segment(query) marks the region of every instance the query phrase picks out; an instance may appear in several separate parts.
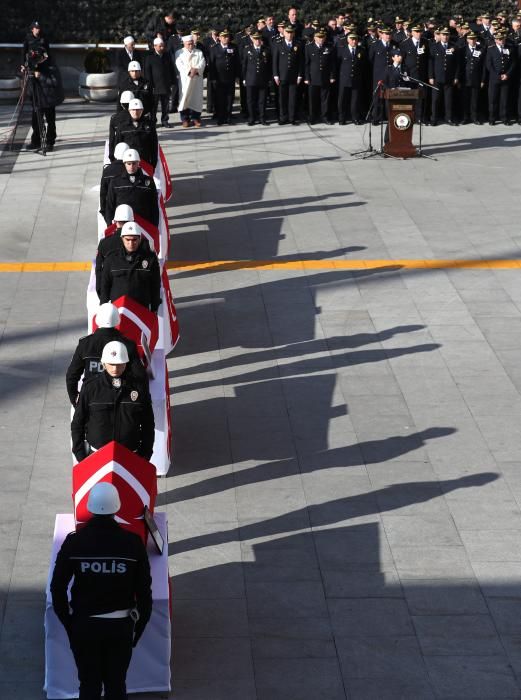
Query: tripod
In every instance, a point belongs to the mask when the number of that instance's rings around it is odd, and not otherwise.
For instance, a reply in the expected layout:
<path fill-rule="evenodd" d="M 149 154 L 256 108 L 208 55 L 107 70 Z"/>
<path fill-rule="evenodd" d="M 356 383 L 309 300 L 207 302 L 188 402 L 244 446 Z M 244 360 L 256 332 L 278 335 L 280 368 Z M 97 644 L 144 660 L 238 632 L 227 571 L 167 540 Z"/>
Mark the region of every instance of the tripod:
<path fill-rule="evenodd" d="M 8 145 L 8 150 L 14 150 L 14 143 L 17 130 L 19 126 L 22 113 L 27 100 L 28 92 L 30 93 L 32 113 L 36 115 L 37 125 L 40 143 L 40 147 L 36 151 L 46 157 L 47 149 L 47 131 L 43 116 L 42 110 L 38 103 L 38 98 L 37 93 L 40 89 L 34 74 L 34 71 L 30 69 L 26 62 L 24 73 L 20 97 L 16 108 L 15 109 L 16 119 Z"/>
<path fill-rule="evenodd" d="M 381 87 L 382 81 L 379 81 L 372 94 L 372 96 L 368 111 L 365 119 L 369 124 L 369 143 L 367 149 L 351 153 L 350 156 L 360 156 L 360 159 L 366 159 L 377 156 L 384 157 L 383 148 L 383 120 L 380 124 L 380 149 L 375 149 L 372 144 L 372 122 L 373 112 L 375 104 L 375 100 L 378 99 L 377 94 Z"/>

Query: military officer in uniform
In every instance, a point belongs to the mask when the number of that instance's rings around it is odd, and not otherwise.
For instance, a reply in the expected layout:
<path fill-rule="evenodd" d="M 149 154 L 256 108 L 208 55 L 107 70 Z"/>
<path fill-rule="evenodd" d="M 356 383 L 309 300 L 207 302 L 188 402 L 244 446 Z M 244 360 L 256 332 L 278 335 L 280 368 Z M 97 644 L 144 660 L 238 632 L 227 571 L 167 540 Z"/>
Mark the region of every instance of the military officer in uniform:
<path fill-rule="evenodd" d="M 118 490 L 112 483 L 98 482 L 90 491 L 86 507 L 93 516 L 83 528 L 69 534 L 64 541 L 57 556 L 50 587 L 54 611 L 66 630 L 78 671 L 80 700 L 100 700 L 103 687 L 105 699 L 126 700 L 126 676 L 132 653 L 146 627 L 152 613 L 152 600 L 150 566 L 146 549 L 140 537 L 121 528 L 114 518 L 121 506 Z M 68 589 L 73 578 L 70 604 L 68 597 Z"/>
<path fill-rule="evenodd" d="M 227 29 L 219 33 L 219 41 L 210 49 L 209 58 L 210 63 L 209 70 L 216 115 L 218 125 L 231 124 L 236 81 L 240 73 L 238 48 L 230 43 L 230 33 Z"/>
<path fill-rule="evenodd" d="M 308 87 L 309 115 L 309 122 L 314 125 L 317 121 L 319 113 L 323 123 L 331 125 L 329 100 L 330 94 L 330 86 L 336 81 L 336 55 L 333 46 L 325 43 L 326 33 L 322 28 L 314 34 L 314 41 L 305 47 L 305 82 Z"/>
<path fill-rule="evenodd" d="M 347 35 L 347 44 L 341 41 L 337 43 L 336 50 L 337 54 L 338 94 L 338 112 L 340 125 L 346 124 L 349 115 L 354 124 L 362 124 L 360 109 L 361 105 L 361 93 L 366 59 L 364 50 L 359 44 L 358 34 L 352 32 Z"/>
<path fill-rule="evenodd" d="M 460 53 L 456 46 L 448 42 L 450 31 L 446 27 L 440 32 L 442 40 L 431 46 L 429 65 L 429 83 L 439 89 L 432 92 L 432 105 L 431 126 L 437 126 L 440 115 L 440 100 L 443 99 L 445 112 L 445 119 L 448 124 L 455 126 L 454 111 L 454 89 L 459 84 L 460 66 Z"/>
<path fill-rule="evenodd" d="M 515 64 L 514 51 L 512 48 L 505 45 L 505 33 L 499 30 L 495 35 L 495 44 L 487 49 L 485 64 L 486 73 L 488 77 L 488 96 L 489 124 L 494 126 L 499 109 L 499 119 L 506 125 L 510 124 L 508 116 L 508 102 L 510 83 L 510 79 L 514 70 Z"/>
<path fill-rule="evenodd" d="M 414 79 L 420 80 L 425 83 L 428 81 L 429 45 L 428 41 L 422 37 L 423 31 L 422 25 L 413 25 L 411 32 L 412 36 L 401 43 L 400 48 L 403 57 L 402 66 L 402 70 L 410 77 Z M 420 89 L 420 97 L 417 102 L 416 109 L 416 119 L 420 122 L 424 122 L 426 113 L 425 104 L 427 96 L 424 91 Z M 413 87 L 415 87 L 413 80 Z"/>
<path fill-rule="evenodd" d="M 256 30 L 251 36 L 252 44 L 244 49 L 242 60 L 242 76 L 245 87 L 248 107 L 249 126 L 253 126 L 257 120 L 266 127 L 268 124 L 265 113 L 268 82 L 271 77 L 271 54 L 269 48 L 263 44 L 261 34 Z"/>
<path fill-rule="evenodd" d="M 140 231 L 134 222 L 126 222 L 121 230 L 120 245 L 105 260 L 102 271 L 100 297 L 100 304 L 115 300 L 122 296 L 128 296 L 155 313 L 161 303 L 161 273 L 156 253 L 150 250 L 149 246 L 144 246 Z"/>
<path fill-rule="evenodd" d="M 382 27 L 379 32 L 380 38 L 370 45 L 369 54 L 369 60 L 372 67 L 373 87 L 373 97 L 374 101 L 372 121 L 374 125 L 378 125 L 383 118 L 385 106 L 382 92 L 380 88 L 383 84 L 387 68 L 392 63 L 392 56 L 391 54 L 393 47 L 391 40 L 391 33 L 389 27 Z"/>
<path fill-rule="evenodd" d="M 279 92 L 279 124 L 283 125 L 289 123 L 297 125 L 297 86 L 302 82 L 304 71 L 304 46 L 299 42 L 295 41 L 295 28 L 289 24 L 284 31 L 284 40 L 274 42 L 272 47 L 273 61 L 273 78 Z"/>
<path fill-rule="evenodd" d="M 120 315 L 117 307 L 110 303 L 101 304 L 96 315 L 96 321 L 97 329 L 92 333 L 80 339 L 66 373 L 66 386 L 71 405 L 75 407 L 79 396 L 78 383 L 81 378 L 85 381 L 103 371 L 101 360 L 103 349 L 108 342 L 116 340 L 124 344 L 127 350 L 129 361 L 129 369 L 135 377 L 143 382 L 147 381 L 146 373 L 137 351 L 136 344 L 131 340 L 125 337 L 116 327 L 120 322 Z"/>
<path fill-rule="evenodd" d="M 486 52 L 484 46 L 477 43 L 477 36 L 474 32 L 470 32 L 466 35 L 467 45 L 462 51 L 461 58 L 461 82 L 463 94 L 463 118 L 462 123 L 467 125 L 471 121 L 475 124 L 481 124 L 479 116 L 479 101 L 480 91 L 484 86 L 484 69 Z"/>
<path fill-rule="evenodd" d="M 153 453 L 154 437 L 154 417 L 151 399 L 147 383 L 133 376 L 128 367 L 129 359 L 125 345 L 119 341 L 109 341 L 102 350 L 101 361 L 104 371 L 95 375 L 83 383 L 71 424 L 72 451 L 78 463 L 92 453 L 114 440 L 149 461 Z"/>
<path fill-rule="evenodd" d="M 105 221 L 108 227 L 113 221 L 116 209 L 120 204 L 128 204 L 133 211 L 150 223 L 157 227 L 159 223 L 159 211 L 157 190 L 153 179 L 145 174 L 140 167 L 140 154 L 134 149 L 130 149 L 122 156 L 126 171 L 123 175 L 112 178 L 109 185 L 105 210 Z"/>

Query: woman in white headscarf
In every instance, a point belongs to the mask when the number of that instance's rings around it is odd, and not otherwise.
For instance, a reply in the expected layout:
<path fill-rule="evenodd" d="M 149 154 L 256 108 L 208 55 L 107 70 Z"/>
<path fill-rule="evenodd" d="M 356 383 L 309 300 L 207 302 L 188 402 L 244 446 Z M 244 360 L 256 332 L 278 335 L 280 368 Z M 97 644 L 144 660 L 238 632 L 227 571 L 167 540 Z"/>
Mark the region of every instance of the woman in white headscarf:
<path fill-rule="evenodd" d="M 179 74 L 179 83 L 180 95 L 179 110 L 183 127 L 195 126 L 197 128 L 201 127 L 201 114 L 203 107 L 203 75 L 206 63 L 204 56 L 201 50 L 194 48 L 194 41 L 192 35 L 185 35 L 183 39 L 183 48 L 177 52 L 175 61 Z"/>

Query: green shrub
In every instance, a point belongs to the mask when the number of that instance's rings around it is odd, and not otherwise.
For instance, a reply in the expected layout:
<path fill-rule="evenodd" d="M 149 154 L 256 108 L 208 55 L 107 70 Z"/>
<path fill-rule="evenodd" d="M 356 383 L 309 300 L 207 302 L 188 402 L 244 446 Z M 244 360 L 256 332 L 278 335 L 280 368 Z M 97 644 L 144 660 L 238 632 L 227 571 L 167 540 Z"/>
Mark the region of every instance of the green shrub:
<path fill-rule="evenodd" d="M 107 50 L 100 48 L 95 48 L 87 51 L 85 58 L 84 65 L 86 73 L 107 73 L 111 71 L 109 56 Z"/>

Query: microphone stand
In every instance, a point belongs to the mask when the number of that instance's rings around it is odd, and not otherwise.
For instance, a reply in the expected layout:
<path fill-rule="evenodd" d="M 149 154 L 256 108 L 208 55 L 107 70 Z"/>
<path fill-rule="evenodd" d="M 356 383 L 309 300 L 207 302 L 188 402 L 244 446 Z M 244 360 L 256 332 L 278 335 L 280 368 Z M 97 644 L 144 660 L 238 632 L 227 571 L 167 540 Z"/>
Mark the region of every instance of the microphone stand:
<path fill-rule="evenodd" d="M 381 133 L 381 139 L 380 150 L 375 149 L 372 145 L 372 119 L 376 95 L 381 87 L 381 82 L 380 80 L 374 89 L 368 111 L 365 119 L 369 124 L 369 141 L 368 148 L 363 150 L 351 153 L 350 156 L 361 156 L 360 159 L 367 159 L 376 156 L 383 157 L 383 141 L 382 130 Z"/>
<path fill-rule="evenodd" d="M 418 148 L 417 157 L 423 158 L 427 158 L 433 160 L 438 160 L 434 157 L 424 153 L 422 147 L 422 143 L 423 113 L 422 115 L 422 119 L 419 120 L 419 143 Z M 435 87 L 416 78 L 414 78 L 406 74 L 401 74 L 404 76 L 405 82 L 412 81 L 424 87 L 434 90 L 439 91 L 439 88 Z"/>

